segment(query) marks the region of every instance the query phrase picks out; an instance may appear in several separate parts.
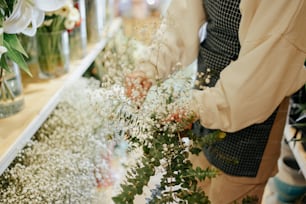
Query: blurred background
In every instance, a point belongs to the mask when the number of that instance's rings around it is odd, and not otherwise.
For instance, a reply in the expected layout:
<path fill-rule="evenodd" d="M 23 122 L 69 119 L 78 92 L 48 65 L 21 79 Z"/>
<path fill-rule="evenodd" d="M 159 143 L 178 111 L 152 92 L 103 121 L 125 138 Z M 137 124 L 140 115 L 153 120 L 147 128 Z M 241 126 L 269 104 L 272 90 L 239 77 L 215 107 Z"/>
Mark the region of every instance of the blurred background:
<path fill-rule="evenodd" d="M 132 37 L 146 44 L 150 42 L 152 36 L 155 30 L 159 27 L 160 19 L 166 12 L 166 10 L 171 1 L 172 0 L 114 0 L 114 15 L 122 17 L 123 21 L 123 28 L 127 36 Z"/>

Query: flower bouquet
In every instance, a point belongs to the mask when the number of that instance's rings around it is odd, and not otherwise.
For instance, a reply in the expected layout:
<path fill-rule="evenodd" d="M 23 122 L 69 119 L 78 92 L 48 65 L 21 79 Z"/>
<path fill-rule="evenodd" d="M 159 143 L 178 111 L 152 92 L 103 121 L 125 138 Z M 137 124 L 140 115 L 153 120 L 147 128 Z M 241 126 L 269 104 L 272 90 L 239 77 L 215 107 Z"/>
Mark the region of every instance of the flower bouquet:
<path fill-rule="evenodd" d="M 42 26 L 38 28 L 36 35 L 38 54 L 38 59 L 40 67 L 40 78 L 52 78 L 60 76 L 68 72 L 70 60 L 69 61 L 70 56 L 69 41 L 68 31 L 72 30 L 80 21 L 80 14 L 78 10 L 74 7 L 72 1 L 66 1 L 66 4 L 57 10 L 51 12 L 47 12 Z"/>
<path fill-rule="evenodd" d="M 113 198 L 113 202 L 122 204 L 135 202 L 139 195 L 146 195 L 145 190 L 149 185 L 152 191 L 152 195 L 147 197 L 147 201 L 154 203 L 166 203 L 172 201 L 190 201 L 190 203 L 195 203 L 192 201 L 201 201 L 201 203 L 209 203 L 208 199 L 204 192 L 197 186 L 197 182 L 206 178 L 213 178 L 218 172 L 214 169 L 206 169 L 194 168 L 189 158 L 189 154 L 197 154 L 202 150 L 201 145 L 205 144 L 208 145 L 218 140 L 223 139 L 224 133 L 217 131 L 215 133 L 202 138 L 194 137 L 190 129 L 185 130 L 194 120 L 195 114 L 189 110 L 188 105 L 191 99 L 192 65 L 183 71 L 178 73 L 169 79 L 165 83 L 161 83 L 151 89 L 146 99 L 140 108 L 134 103 L 123 97 L 117 100 L 112 100 L 113 107 L 109 110 L 111 113 L 111 123 L 122 124 L 117 126 L 123 128 L 117 133 L 123 135 L 125 139 L 129 144 L 128 155 L 123 165 L 126 169 L 121 184 L 121 188 Z M 101 66 L 104 70 L 101 79 L 102 83 L 101 87 L 105 88 L 109 88 L 120 85 L 123 89 L 124 83 L 124 75 L 132 71 L 135 66 L 136 57 L 140 55 L 143 51 L 144 46 L 137 41 L 131 40 L 121 33 L 118 33 L 107 45 L 105 50 L 102 53 L 101 62 L 97 61 L 97 67 Z M 150 186 L 153 177 L 158 177 L 161 176 L 157 186 Z M 96 109 L 102 115 L 106 117 L 104 109 Z M 100 98 L 105 103 L 109 97 Z"/>
<path fill-rule="evenodd" d="M 198 167 L 194 168 L 190 160 L 190 154 L 199 154 L 202 150 L 202 145 L 208 145 L 222 139 L 226 136 L 223 132 L 217 131 L 210 135 L 199 138 L 194 135 L 189 127 L 195 119 L 195 114 L 189 110 L 191 83 L 191 77 L 187 77 L 186 72 L 177 75 L 165 82 L 158 85 L 150 90 L 145 101 L 140 109 L 122 109 L 122 118 L 125 118 L 126 124 L 126 129 L 125 136 L 130 145 L 130 150 L 129 154 L 131 158 L 127 164 L 127 170 L 125 178 L 121 184 L 121 192 L 112 199 L 116 203 L 133 203 L 137 195 L 143 195 L 146 186 L 149 186 L 151 193 L 146 199 L 147 203 L 209 203 L 209 199 L 203 190 L 197 185 L 200 181 L 217 176 L 218 171 L 215 169 L 202 169 Z M 149 185 L 154 177 L 161 177 L 155 186 Z M 172 86 L 174 82 L 177 86 Z"/>

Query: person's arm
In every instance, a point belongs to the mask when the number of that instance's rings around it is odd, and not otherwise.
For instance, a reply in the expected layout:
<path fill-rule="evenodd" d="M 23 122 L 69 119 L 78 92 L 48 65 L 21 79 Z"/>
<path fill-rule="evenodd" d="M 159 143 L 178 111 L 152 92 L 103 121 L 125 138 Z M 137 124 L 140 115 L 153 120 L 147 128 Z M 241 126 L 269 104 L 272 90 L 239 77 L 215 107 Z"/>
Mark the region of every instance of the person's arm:
<path fill-rule="evenodd" d="M 176 64 L 179 63 L 186 66 L 192 63 L 198 56 L 199 42 L 199 31 L 205 20 L 205 15 L 203 7 L 203 0 L 173 0 L 169 6 L 166 15 L 162 21 L 161 25 L 155 36 L 149 48 L 148 54 L 141 58 L 139 63 L 136 68 L 136 71 L 140 71 L 153 81 L 156 79 L 164 79 L 173 72 Z"/>
<path fill-rule="evenodd" d="M 262 122 L 268 118 L 286 96 L 290 95 L 306 83 L 306 70 L 303 66 L 306 55 L 306 0 L 260 0 L 254 1 L 242 0 L 241 4 L 242 12 L 242 19 L 240 27 L 241 50 L 238 59 L 223 70 L 221 74 L 220 78 L 215 87 L 206 89 L 203 91 L 193 90 L 193 96 L 194 102 L 192 106 L 195 112 L 199 113 L 200 121 L 203 126 L 213 129 L 220 129 L 224 131 L 231 132 L 239 130 L 253 124 Z M 251 6 L 258 6 L 255 10 Z"/>

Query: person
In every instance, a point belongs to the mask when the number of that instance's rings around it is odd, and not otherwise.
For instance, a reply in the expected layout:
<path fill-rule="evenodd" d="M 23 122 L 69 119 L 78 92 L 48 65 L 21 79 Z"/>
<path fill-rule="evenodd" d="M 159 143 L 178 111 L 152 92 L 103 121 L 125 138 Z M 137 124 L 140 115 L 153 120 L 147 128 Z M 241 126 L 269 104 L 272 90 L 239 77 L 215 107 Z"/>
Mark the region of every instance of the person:
<path fill-rule="evenodd" d="M 208 164 L 217 168 L 223 173 L 210 181 L 205 191 L 212 204 L 221 204 L 237 202 L 248 196 L 257 196 L 260 204 L 267 180 L 277 172 L 277 161 L 279 157 L 282 137 L 287 115 L 289 97 L 306 83 L 306 70 L 303 65 L 306 55 L 306 0 L 200 0 L 180 0 L 171 2 L 166 15 L 163 19 L 154 39 L 149 47 L 149 53 L 142 57 L 133 73 L 126 76 L 126 95 L 135 100 L 144 98 L 152 85 L 165 79 L 176 71 L 177 63 L 187 66 L 196 60 L 198 64 L 197 77 L 195 87 L 192 91 L 192 104 L 190 108 L 198 115 L 198 120 L 193 125 L 193 131 L 200 136 L 217 129 L 224 131 L 228 134 L 223 140 L 203 149 L 206 157 L 200 156 L 192 159 L 195 165 L 204 166 Z M 206 22 L 206 35 L 204 41 L 200 41 L 199 31 Z M 229 158 L 236 162 L 230 162 L 225 158 Z"/>

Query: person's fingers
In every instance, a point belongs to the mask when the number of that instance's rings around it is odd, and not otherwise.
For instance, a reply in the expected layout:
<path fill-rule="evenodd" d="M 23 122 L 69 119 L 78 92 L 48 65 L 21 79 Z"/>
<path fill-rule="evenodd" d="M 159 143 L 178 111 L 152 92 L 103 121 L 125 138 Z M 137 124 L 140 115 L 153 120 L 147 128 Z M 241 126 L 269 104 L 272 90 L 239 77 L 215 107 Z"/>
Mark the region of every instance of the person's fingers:
<path fill-rule="evenodd" d="M 148 91 L 152 85 L 152 82 L 147 79 L 148 78 L 143 78 L 141 82 L 141 84 L 144 89 L 144 90 Z"/>

